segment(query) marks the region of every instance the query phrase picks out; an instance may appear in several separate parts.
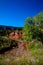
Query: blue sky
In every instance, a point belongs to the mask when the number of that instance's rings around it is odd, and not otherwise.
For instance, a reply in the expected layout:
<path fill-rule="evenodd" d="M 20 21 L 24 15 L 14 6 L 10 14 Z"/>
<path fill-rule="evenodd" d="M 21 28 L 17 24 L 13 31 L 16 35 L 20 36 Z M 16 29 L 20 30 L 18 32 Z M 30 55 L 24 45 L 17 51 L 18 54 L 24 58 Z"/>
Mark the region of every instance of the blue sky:
<path fill-rule="evenodd" d="M 41 11 L 43 11 L 43 0 L 0 0 L 0 25 L 4 25 L 11 26 L 21 27 L 24 26 L 25 19 L 28 17 L 30 17 L 34 16 Z"/>

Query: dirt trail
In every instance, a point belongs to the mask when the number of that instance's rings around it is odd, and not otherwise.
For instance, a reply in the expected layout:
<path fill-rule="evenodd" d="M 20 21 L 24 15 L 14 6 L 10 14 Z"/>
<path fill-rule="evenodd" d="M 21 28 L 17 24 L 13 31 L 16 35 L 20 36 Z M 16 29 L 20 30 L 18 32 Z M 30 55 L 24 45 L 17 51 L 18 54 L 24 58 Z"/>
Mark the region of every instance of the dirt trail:
<path fill-rule="evenodd" d="M 9 55 L 18 56 L 16 57 L 24 55 L 26 56 L 29 55 L 30 57 L 31 53 L 28 49 L 26 45 L 21 41 L 22 42 L 18 42 L 18 46 L 17 47 L 13 47 L 10 51 L 5 52 L 5 54 Z"/>

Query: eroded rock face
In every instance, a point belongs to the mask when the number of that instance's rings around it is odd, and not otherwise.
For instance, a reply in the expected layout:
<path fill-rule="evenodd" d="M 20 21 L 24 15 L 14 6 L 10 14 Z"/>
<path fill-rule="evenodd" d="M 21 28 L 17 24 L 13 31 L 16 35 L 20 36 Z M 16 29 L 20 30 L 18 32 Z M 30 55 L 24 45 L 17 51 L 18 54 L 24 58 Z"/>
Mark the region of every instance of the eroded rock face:
<path fill-rule="evenodd" d="M 23 34 L 22 31 L 16 30 L 16 31 L 9 34 L 9 38 L 14 39 L 16 39 L 23 38 Z"/>

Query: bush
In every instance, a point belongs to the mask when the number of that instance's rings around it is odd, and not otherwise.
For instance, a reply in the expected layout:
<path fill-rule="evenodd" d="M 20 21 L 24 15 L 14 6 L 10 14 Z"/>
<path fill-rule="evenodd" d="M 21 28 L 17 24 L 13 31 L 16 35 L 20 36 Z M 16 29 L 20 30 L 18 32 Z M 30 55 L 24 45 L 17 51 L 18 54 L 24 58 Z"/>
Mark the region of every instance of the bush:
<path fill-rule="evenodd" d="M 14 40 L 11 40 L 11 39 L 4 36 L 0 36 L 0 50 L 4 48 L 10 47 L 11 46 L 15 46 L 16 44 Z"/>
<path fill-rule="evenodd" d="M 42 43 L 40 41 L 36 40 L 32 40 L 32 41 L 28 43 L 28 48 L 33 49 L 43 48 L 42 47 Z"/>
<path fill-rule="evenodd" d="M 8 36 L 10 32 L 11 34 L 12 30 L 0 30 L 0 35 L 2 36 L 6 36 L 8 33 Z"/>

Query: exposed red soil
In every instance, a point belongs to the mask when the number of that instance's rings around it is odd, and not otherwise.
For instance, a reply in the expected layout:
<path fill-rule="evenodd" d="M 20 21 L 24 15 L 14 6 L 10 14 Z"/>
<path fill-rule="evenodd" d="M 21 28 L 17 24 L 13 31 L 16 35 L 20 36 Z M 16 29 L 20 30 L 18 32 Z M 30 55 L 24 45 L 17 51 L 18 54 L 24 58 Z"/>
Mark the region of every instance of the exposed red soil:
<path fill-rule="evenodd" d="M 29 55 L 30 57 L 31 53 L 28 49 L 26 45 L 22 42 L 18 42 L 18 46 L 17 47 L 13 47 L 10 51 L 5 52 L 5 54 L 9 55 L 18 56 L 16 57 L 21 56 L 24 54 L 25 56 Z"/>
<path fill-rule="evenodd" d="M 24 54 L 25 55 L 31 55 L 31 53 L 27 47 L 27 46 L 24 42 L 16 40 L 19 38 L 22 38 L 23 36 L 24 35 L 19 32 L 19 35 L 17 30 L 14 34 L 14 32 L 10 33 L 8 37 L 19 42 L 17 42 L 18 46 L 17 47 L 13 47 L 10 51 L 5 52 L 5 54 L 10 55 L 16 56 L 20 56 Z"/>

